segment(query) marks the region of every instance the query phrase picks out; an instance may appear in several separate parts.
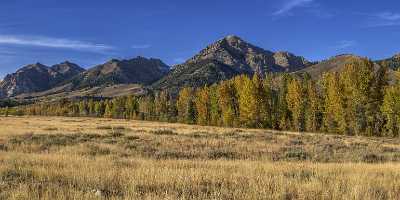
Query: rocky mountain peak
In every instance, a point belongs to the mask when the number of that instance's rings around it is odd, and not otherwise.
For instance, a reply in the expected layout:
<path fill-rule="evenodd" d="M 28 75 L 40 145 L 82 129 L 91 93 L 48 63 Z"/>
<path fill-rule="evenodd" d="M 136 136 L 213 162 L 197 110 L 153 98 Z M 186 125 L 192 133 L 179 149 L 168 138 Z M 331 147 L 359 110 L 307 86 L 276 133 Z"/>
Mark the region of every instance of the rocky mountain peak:
<path fill-rule="evenodd" d="M 118 59 L 113 58 L 113 59 L 110 60 L 105 63 L 117 63 L 122 62 Z"/>
<path fill-rule="evenodd" d="M 243 41 L 239 36 L 233 35 L 227 35 L 224 39 L 228 41 L 239 41 L 239 40 Z"/>
<path fill-rule="evenodd" d="M 233 35 L 229 35 L 209 45 L 183 64 L 176 65 L 168 75 L 153 85 L 156 88 L 166 88 L 171 87 L 178 88 L 184 86 L 190 86 L 195 87 L 213 83 L 230 78 L 236 75 L 243 74 L 250 74 L 259 73 L 264 74 L 268 72 L 292 72 L 309 66 L 312 64 L 302 57 L 296 56 L 288 52 L 279 52 L 275 53 L 261 48 L 247 42 L 238 36 Z"/>
<path fill-rule="evenodd" d="M 50 89 L 58 84 L 67 80 L 78 74 L 84 70 L 75 64 L 69 63 L 64 63 L 56 65 L 49 67 L 40 63 L 36 63 L 25 66 L 21 68 L 12 74 L 8 74 L 0 84 L 0 98 L 8 97 L 12 97 L 21 94 L 25 93 L 38 92 Z"/>
<path fill-rule="evenodd" d="M 255 47 L 245 41 L 239 37 L 234 35 L 229 35 L 227 36 L 221 40 L 216 43 L 226 43 L 226 45 L 227 45 L 234 48 L 242 50 L 246 50 L 248 48 Z"/>
<path fill-rule="evenodd" d="M 48 67 L 47 66 L 42 64 L 38 62 L 39 63 L 31 64 L 27 65 L 23 67 L 18 70 L 17 69 L 17 73 L 19 72 L 23 72 L 29 70 L 45 71 L 49 70 L 48 69 Z"/>
<path fill-rule="evenodd" d="M 305 68 L 304 67 L 312 65 L 312 63 L 307 60 L 303 57 L 297 56 L 289 52 L 284 51 L 280 51 L 275 53 L 274 52 L 273 58 L 274 56 L 275 62 L 276 64 L 286 69 L 285 71 L 295 71 L 301 69 Z"/>
<path fill-rule="evenodd" d="M 265 50 L 249 43 L 238 36 L 234 35 L 229 35 L 208 46 L 206 49 L 210 47 L 219 48 L 223 48 L 227 49 L 231 48 L 241 52 L 256 52 L 273 53 Z"/>
<path fill-rule="evenodd" d="M 163 76 L 168 72 L 169 67 L 160 60 L 156 59 L 151 59 L 139 56 L 131 59 L 124 59 L 120 60 L 116 59 L 113 59 L 103 64 L 94 67 L 81 74 L 78 76 L 74 77 L 72 81 L 75 89 L 108 85 L 119 84 L 150 84 L 159 79 Z"/>
<path fill-rule="evenodd" d="M 59 63 L 62 65 L 73 65 L 75 64 L 67 60 L 66 61 Z"/>
<path fill-rule="evenodd" d="M 237 36 L 233 35 L 229 35 L 218 41 L 209 45 L 195 56 L 187 61 L 186 63 L 196 63 L 202 60 L 215 60 L 219 62 L 232 67 L 239 72 L 253 73 L 257 71 L 262 73 L 271 72 L 282 72 L 284 71 L 289 72 L 309 66 L 311 63 L 302 57 L 295 56 L 294 54 L 287 52 L 277 52 L 275 53 L 271 51 L 265 50 L 249 43 Z"/>
<path fill-rule="evenodd" d="M 56 73 L 66 74 L 67 73 L 79 73 L 85 71 L 85 70 L 76 64 L 68 61 L 65 61 L 59 64 L 54 65 L 49 69 Z"/>

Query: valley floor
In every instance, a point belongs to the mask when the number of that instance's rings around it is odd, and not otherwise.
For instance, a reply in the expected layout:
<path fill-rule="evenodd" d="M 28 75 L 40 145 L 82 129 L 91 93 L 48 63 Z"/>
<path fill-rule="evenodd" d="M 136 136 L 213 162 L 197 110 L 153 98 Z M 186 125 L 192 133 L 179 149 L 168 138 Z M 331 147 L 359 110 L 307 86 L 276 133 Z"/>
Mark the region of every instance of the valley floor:
<path fill-rule="evenodd" d="M 354 137 L 308 133 L 304 134 L 263 130 L 207 127 L 151 122 L 118 120 L 93 118 L 34 117 L 0 117 L 0 199 L 361 199 L 400 199 L 400 139 Z"/>

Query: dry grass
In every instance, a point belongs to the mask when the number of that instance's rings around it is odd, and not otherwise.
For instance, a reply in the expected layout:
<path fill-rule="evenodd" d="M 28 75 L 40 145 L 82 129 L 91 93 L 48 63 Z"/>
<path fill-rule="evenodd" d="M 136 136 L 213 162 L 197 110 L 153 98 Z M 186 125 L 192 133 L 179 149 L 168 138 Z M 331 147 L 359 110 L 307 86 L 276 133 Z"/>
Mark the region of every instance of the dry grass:
<path fill-rule="evenodd" d="M 351 137 L 330 135 L 285 133 L 263 130 L 234 129 L 148 122 L 85 118 L 11 117 L 0 119 L 0 199 L 400 199 L 400 167 L 397 163 L 400 159 L 400 139 Z"/>

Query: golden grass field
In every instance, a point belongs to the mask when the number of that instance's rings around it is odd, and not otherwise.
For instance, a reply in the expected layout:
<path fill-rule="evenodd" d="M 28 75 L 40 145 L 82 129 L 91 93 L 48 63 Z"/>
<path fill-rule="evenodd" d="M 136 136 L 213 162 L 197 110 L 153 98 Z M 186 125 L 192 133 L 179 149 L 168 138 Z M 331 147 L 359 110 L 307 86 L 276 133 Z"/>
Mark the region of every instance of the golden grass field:
<path fill-rule="evenodd" d="M 33 117 L 0 117 L 0 199 L 188 199 L 370 199 L 400 199 L 400 139 L 355 137 L 317 134 L 303 134 L 262 130 L 208 127 L 152 122 L 117 120 L 93 118 Z"/>

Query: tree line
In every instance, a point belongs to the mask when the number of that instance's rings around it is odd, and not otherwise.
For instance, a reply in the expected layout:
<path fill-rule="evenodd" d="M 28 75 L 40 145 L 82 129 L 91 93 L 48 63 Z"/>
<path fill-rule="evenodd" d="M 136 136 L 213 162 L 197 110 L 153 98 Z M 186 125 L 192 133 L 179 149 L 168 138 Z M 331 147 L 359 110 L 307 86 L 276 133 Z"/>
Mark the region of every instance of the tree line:
<path fill-rule="evenodd" d="M 269 74 L 262 76 L 256 73 L 252 76 L 242 75 L 212 85 L 199 88 L 186 87 L 181 89 L 178 95 L 173 95 L 167 91 L 159 91 L 143 96 L 128 96 L 102 100 L 87 99 L 78 101 L 65 100 L 49 103 L 40 103 L 12 108 L 2 108 L 1 113 L 24 115 L 80 116 L 84 116 L 146 120 L 217 126 L 276 129 L 303 132 L 320 132 L 351 135 L 376 136 L 386 136 L 395 137 L 399 136 L 400 126 L 400 82 L 389 84 L 388 69 L 383 63 L 382 67 L 377 67 L 371 60 L 355 60 L 345 65 L 342 71 L 325 73 L 318 81 L 313 80 L 308 74 Z"/>

